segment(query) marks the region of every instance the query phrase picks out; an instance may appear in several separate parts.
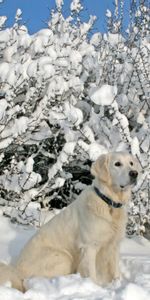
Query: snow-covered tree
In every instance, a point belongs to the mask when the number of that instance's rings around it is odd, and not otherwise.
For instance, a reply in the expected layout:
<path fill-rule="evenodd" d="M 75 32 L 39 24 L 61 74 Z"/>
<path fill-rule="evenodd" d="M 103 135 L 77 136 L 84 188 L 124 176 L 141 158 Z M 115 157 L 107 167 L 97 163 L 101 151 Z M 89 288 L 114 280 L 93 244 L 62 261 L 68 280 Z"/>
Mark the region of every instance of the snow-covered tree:
<path fill-rule="evenodd" d="M 0 200 L 4 213 L 22 222 L 33 222 L 36 210 L 36 220 L 41 208 L 52 207 L 61 207 L 74 200 L 76 196 L 85 186 L 91 182 L 90 165 L 100 154 L 110 151 L 128 150 L 137 156 L 143 169 L 143 173 L 137 187 L 133 190 L 134 200 L 131 205 L 130 212 L 129 232 L 143 232 L 145 228 L 144 223 L 150 224 L 149 198 L 150 156 L 149 126 L 150 122 L 149 109 L 149 39 L 148 30 L 144 30 L 137 35 L 132 33 L 137 32 L 138 21 L 128 28 L 128 36 L 123 36 L 121 29 L 117 30 L 111 30 L 103 35 L 99 33 L 90 33 L 96 17 L 90 17 L 88 22 L 83 22 L 80 18 L 80 12 L 83 8 L 80 1 L 73 0 L 70 7 L 71 12 L 69 17 L 64 18 L 62 11 L 63 1 L 56 1 L 57 11 L 52 10 L 47 29 L 43 29 L 31 36 L 25 26 L 21 24 L 21 10 L 17 10 L 14 27 L 3 29 L 6 18 L 2 17 L 0 36 L 0 82 L 1 86 L 0 101 L 0 183 L 1 190 Z M 119 14 L 116 8 L 116 22 L 119 22 Z M 111 19 L 111 12 L 107 10 L 107 17 Z M 141 4 L 140 12 L 143 9 Z"/>

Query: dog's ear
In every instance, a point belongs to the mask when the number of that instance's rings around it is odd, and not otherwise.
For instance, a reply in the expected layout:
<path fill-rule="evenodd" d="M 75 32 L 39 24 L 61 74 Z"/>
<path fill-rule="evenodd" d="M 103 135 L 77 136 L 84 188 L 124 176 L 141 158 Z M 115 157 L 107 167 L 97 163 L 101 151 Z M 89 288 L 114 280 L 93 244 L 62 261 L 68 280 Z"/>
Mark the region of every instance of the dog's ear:
<path fill-rule="evenodd" d="M 91 168 L 91 173 L 94 177 L 98 178 L 102 181 L 107 181 L 108 177 L 108 155 L 106 154 L 101 155 L 92 165 Z"/>

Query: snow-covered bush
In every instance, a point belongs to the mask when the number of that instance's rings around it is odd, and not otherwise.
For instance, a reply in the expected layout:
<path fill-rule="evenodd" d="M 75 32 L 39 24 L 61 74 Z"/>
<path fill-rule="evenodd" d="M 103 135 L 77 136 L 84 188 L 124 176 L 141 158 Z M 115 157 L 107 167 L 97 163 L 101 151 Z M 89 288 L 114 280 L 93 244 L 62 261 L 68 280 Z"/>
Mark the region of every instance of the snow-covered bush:
<path fill-rule="evenodd" d="M 149 143 L 149 75 L 148 71 L 149 63 L 149 36 L 146 30 L 136 37 L 137 26 L 132 25 L 126 38 L 118 31 L 110 31 L 106 34 L 96 33 L 92 35 L 90 32 L 96 17 L 90 17 L 88 22 L 81 22 L 79 11 L 83 9 L 80 0 L 71 2 L 71 15 L 65 19 L 62 13 L 63 1 L 56 1 L 57 10 L 51 12 L 51 17 L 47 29 L 43 29 L 31 36 L 25 26 L 21 25 L 21 10 L 17 10 L 14 27 L 5 29 L 3 28 L 6 18 L 2 17 L 0 21 L 1 28 L 0 35 L 0 82 L 1 86 L 0 101 L 0 185 L 1 189 L 0 204 L 4 206 L 4 213 L 22 222 L 33 222 L 35 214 L 33 207 L 37 211 L 36 219 L 40 212 L 41 207 L 61 207 L 74 200 L 76 196 L 85 186 L 91 182 L 90 165 L 100 154 L 115 150 L 117 151 L 127 149 L 137 156 L 144 171 L 138 185 L 133 192 L 134 198 L 130 212 L 129 232 L 141 232 L 145 230 L 144 223 L 150 224 L 150 216 L 148 198 L 150 170 Z M 112 13 L 108 11 L 107 16 L 111 24 Z"/>

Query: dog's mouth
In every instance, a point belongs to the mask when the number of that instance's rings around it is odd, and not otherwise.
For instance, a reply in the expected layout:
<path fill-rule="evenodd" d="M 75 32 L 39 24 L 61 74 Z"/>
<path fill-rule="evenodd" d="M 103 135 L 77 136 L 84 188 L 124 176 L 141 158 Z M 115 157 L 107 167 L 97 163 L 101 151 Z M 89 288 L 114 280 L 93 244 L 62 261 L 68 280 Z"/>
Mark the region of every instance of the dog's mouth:
<path fill-rule="evenodd" d="M 130 186 L 128 185 L 123 185 L 125 186 L 121 185 L 120 186 L 121 190 L 124 190 Z"/>
<path fill-rule="evenodd" d="M 123 189 L 124 189 L 125 186 L 121 185 L 120 184 L 120 188 Z"/>
<path fill-rule="evenodd" d="M 126 185 L 120 185 L 120 188 L 123 190 L 130 186 L 135 186 L 137 184 L 137 180 L 133 180 L 135 181 L 129 181 L 131 182 Z"/>

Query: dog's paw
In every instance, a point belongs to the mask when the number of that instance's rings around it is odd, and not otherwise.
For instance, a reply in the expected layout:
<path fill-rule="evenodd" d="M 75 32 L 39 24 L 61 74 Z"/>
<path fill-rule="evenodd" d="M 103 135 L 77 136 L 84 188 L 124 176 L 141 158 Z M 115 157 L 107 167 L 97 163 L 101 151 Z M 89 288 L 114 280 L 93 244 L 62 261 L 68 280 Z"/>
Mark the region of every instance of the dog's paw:
<path fill-rule="evenodd" d="M 117 278 L 113 280 L 112 281 L 112 282 L 108 284 L 108 288 L 113 289 L 111 288 L 116 289 L 117 289 L 121 287 L 122 283 L 122 282 L 121 278 Z"/>
<path fill-rule="evenodd" d="M 121 275 L 120 277 L 113 280 L 113 285 L 115 289 L 117 289 L 121 287 L 122 279 Z"/>

